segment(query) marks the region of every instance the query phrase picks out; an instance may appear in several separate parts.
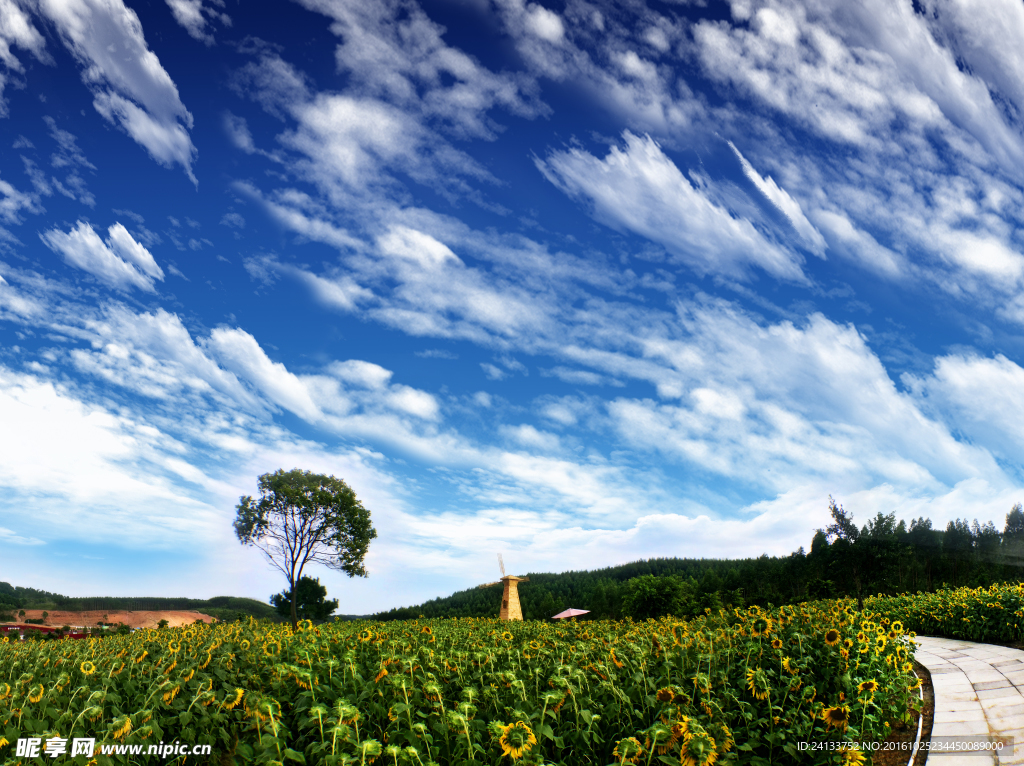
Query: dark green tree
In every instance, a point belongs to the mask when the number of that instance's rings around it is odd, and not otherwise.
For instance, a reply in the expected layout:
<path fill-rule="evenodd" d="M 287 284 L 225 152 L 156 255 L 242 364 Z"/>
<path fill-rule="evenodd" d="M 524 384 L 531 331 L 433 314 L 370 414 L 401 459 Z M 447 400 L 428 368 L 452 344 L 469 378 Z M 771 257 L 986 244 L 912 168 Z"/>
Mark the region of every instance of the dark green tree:
<path fill-rule="evenodd" d="M 327 601 L 327 588 L 320 583 L 319 578 L 313 578 L 303 575 L 296 585 L 296 614 L 298 618 L 322 621 L 328 619 L 338 607 L 338 599 Z M 271 595 L 270 602 L 281 617 L 290 618 L 292 614 L 290 592 L 286 590 L 278 594 Z"/>
<path fill-rule="evenodd" d="M 853 521 L 852 513 L 847 512 L 829 495 L 829 510 L 834 522 L 826 528 L 825 532 L 831 543 L 832 560 L 838 571 L 840 581 L 847 580 L 858 599 L 858 609 L 863 610 L 863 553 L 866 547 L 863 545 L 856 549 L 854 548 L 861 536 L 861 532 Z"/>
<path fill-rule="evenodd" d="M 660 577 L 653 575 L 643 575 L 626 581 L 622 607 L 623 613 L 636 619 L 644 619 L 661 617 L 669 614 L 678 613 L 683 595 L 683 586 L 676 577 Z"/>
<path fill-rule="evenodd" d="M 258 548 L 273 566 L 283 573 L 289 584 L 292 629 L 298 622 L 296 588 L 306 564 L 317 563 L 353 576 L 368 576 L 363 562 L 370 542 L 378 534 L 371 524 L 370 512 L 357 498 L 355 493 L 342 479 L 294 469 L 287 472 L 280 470 L 259 476 L 260 499 L 256 501 L 250 496 L 243 496 L 236 508 L 235 532 L 242 544 Z"/>
<path fill-rule="evenodd" d="M 1024 511 L 1020 503 L 1016 503 L 1007 515 L 1002 539 L 1003 553 L 1002 559 L 1011 566 L 1020 567 L 1024 562 Z"/>

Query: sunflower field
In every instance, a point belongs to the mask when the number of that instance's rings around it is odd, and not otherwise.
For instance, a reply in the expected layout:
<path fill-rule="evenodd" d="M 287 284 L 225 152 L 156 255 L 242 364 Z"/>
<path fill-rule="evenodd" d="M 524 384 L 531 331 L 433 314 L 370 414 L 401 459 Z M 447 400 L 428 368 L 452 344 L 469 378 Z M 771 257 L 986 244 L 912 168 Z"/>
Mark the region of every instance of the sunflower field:
<path fill-rule="evenodd" d="M 630 764 L 856 764 L 870 761 L 853 743 L 885 739 L 892 726 L 908 720 L 917 698 L 911 672 L 912 639 L 897 621 L 853 609 L 852 601 L 834 601 L 776 608 L 723 611 L 690 621 L 543 623 L 469 619 L 394 622 L 300 623 L 299 629 L 256 622 L 192 626 L 78 641 L 0 643 L 0 764 L 55 762 L 48 758 L 17 758 L 12 744 L 20 737 L 95 737 L 98 745 L 169 742 L 212 745 L 212 756 L 176 759 L 231 764 L 409 765 Z M 90 764 L 154 761 L 144 756 L 102 755 L 98 749 Z M 831 742 L 829 750 L 801 748 L 800 742 Z M 86 766 L 86 756 L 63 757 Z"/>
<path fill-rule="evenodd" d="M 936 592 L 873 597 L 865 600 L 865 606 L 892 619 L 900 619 L 906 627 L 922 634 L 985 642 L 1024 643 L 1024 583 L 999 583 L 988 587 L 945 589 Z"/>

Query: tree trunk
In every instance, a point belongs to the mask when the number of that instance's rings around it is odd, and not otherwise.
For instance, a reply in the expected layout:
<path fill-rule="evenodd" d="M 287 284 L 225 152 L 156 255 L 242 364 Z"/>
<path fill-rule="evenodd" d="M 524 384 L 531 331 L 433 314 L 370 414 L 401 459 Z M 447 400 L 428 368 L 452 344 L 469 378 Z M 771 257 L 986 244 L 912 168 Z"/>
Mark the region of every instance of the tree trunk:
<path fill-rule="evenodd" d="M 291 588 L 290 595 L 290 605 L 291 619 L 293 631 L 297 630 L 297 625 L 298 619 L 297 615 L 296 594 L 296 582 L 294 578 L 290 584 Z"/>

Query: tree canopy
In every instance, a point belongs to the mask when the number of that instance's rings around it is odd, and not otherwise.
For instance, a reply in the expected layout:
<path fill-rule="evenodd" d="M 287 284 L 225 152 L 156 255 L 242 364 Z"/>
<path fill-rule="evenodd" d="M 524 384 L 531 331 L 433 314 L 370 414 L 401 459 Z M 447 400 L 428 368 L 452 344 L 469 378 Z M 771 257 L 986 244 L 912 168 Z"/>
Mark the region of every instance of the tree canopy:
<path fill-rule="evenodd" d="M 297 618 L 321 621 L 329 618 L 338 607 L 338 599 L 326 600 L 327 588 L 320 583 L 319 578 L 313 578 L 303 575 L 298 582 L 295 589 L 296 612 Z M 287 590 L 271 596 L 270 602 L 281 617 L 290 618 L 292 613 L 292 605 L 291 592 Z"/>
<path fill-rule="evenodd" d="M 244 495 L 236 507 L 235 532 L 241 543 L 259 549 L 273 566 L 283 573 L 289 584 L 291 619 L 297 625 L 296 588 L 307 564 L 316 563 L 352 576 L 367 576 L 364 561 L 370 542 L 378 534 L 371 524 L 371 512 L 363 506 L 352 489 L 341 479 L 298 469 L 260 475 L 258 484 L 260 495 L 259 501 Z"/>

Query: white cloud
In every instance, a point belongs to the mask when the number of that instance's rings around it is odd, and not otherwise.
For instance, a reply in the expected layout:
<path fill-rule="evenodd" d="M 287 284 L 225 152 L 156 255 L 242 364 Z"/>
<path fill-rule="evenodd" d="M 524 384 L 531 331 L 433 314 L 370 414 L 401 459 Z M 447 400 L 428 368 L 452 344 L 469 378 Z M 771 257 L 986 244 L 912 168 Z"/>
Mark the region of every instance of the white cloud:
<path fill-rule="evenodd" d="M 350 75 L 350 88 L 354 93 L 387 102 L 401 108 L 408 115 L 419 115 L 419 121 L 462 136 L 496 138 L 495 126 L 488 118 L 488 112 L 498 105 L 528 118 L 548 110 L 535 99 L 535 87 L 528 78 L 508 73 L 493 73 L 462 51 L 446 44 L 443 38 L 444 28 L 429 19 L 416 2 L 399 5 L 372 0 L 356 4 L 335 3 L 328 0 L 299 0 L 306 7 L 331 17 L 335 22 L 331 28 L 342 40 L 335 53 L 338 66 Z M 557 15 L 537 6 L 534 15 L 548 37 L 556 34 L 560 23 Z"/>
<path fill-rule="evenodd" d="M 318 421 L 321 417 L 321 413 L 303 382 L 280 363 L 271 361 L 253 336 L 241 329 L 219 328 L 212 331 L 207 345 L 228 369 L 249 382 L 264 396 L 275 404 L 309 421 Z"/>
<path fill-rule="evenodd" d="M 237 116 L 229 112 L 225 112 L 223 119 L 223 126 L 229 138 L 235 146 L 248 154 L 252 154 L 257 151 L 250 131 L 247 122 L 244 117 Z"/>
<path fill-rule="evenodd" d="M 741 163 L 744 173 L 760 192 L 787 217 L 807 248 L 819 256 L 824 256 L 826 245 L 825 241 L 821 234 L 806 217 L 799 203 L 795 200 L 770 177 L 762 178 L 730 140 L 729 145 Z"/>
<path fill-rule="evenodd" d="M 136 537 L 137 525 L 129 521 L 138 508 L 146 508 L 153 528 L 145 537 L 164 535 L 197 535 L 201 538 L 209 535 L 210 508 L 177 491 L 163 478 L 144 466 L 158 435 L 142 424 L 98 406 L 89 405 L 46 380 L 0 367 L 0 419 L 5 423 L 5 437 L 0 448 L 0 480 L 10 497 L 36 496 L 34 518 L 50 521 L 51 536 L 64 537 L 85 533 L 115 534 L 121 539 Z"/>
<path fill-rule="evenodd" d="M 540 5 L 531 3 L 526 7 L 526 27 L 533 34 L 551 43 L 559 43 L 564 35 L 564 26 L 560 16 L 556 13 L 547 9 Z"/>
<path fill-rule="evenodd" d="M 0 217 L 0 221 L 10 224 L 18 224 L 22 222 L 21 211 L 37 214 L 44 210 L 38 201 L 38 195 L 22 192 L 6 181 L 0 178 Z"/>
<path fill-rule="evenodd" d="M 539 430 L 530 424 L 523 424 L 516 426 L 503 426 L 500 430 L 505 437 L 517 444 L 528 449 L 534 449 L 546 452 L 554 452 L 560 450 L 560 441 L 557 435 Z"/>
<path fill-rule="evenodd" d="M 1020 470 L 1020 456 L 1024 438 L 1017 426 L 1024 414 L 1024 368 L 1001 354 L 988 358 L 973 354 L 949 354 L 935 359 L 934 369 L 930 375 L 905 374 L 902 379 L 914 394 L 923 409 L 947 422 L 950 427 L 974 443 L 983 444 L 1002 460 Z"/>
<path fill-rule="evenodd" d="M 107 120 L 120 126 L 158 162 L 167 166 L 180 163 L 190 179 L 196 181 L 191 167 L 197 153 L 187 131 L 192 127 L 192 116 L 181 102 L 177 87 L 146 42 L 138 16 L 120 0 L 39 0 L 38 11 L 55 25 L 65 43 L 83 67 L 82 79 L 94 92 L 94 106 Z"/>
<path fill-rule="evenodd" d="M 343 362 L 332 362 L 327 369 L 331 374 L 348 383 L 367 388 L 378 389 L 386 387 L 394 373 L 374 363 L 358 360 L 348 360 Z"/>
<path fill-rule="evenodd" d="M 119 222 L 109 227 L 106 243 L 100 239 L 90 224 L 80 220 L 74 229 L 67 233 L 54 229 L 39 235 L 44 243 L 54 251 L 60 253 L 69 264 L 92 274 L 108 285 L 122 291 L 127 291 L 134 287 L 147 292 L 155 292 L 154 280 L 163 280 L 163 272 L 145 247 L 135 241 L 125 228 Z"/>
<path fill-rule="evenodd" d="M 211 0 L 210 5 L 204 5 L 203 0 L 165 0 L 178 24 L 185 28 L 190 36 L 208 45 L 214 44 L 214 37 L 208 30 L 209 18 L 214 18 L 219 20 L 227 26 L 231 26 L 231 18 L 215 8 L 223 8 L 224 4 L 222 0 Z"/>
<path fill-rule="evenodd" d="M 748 220 L 737 217 L 708 197 L 704 190 L 690 182 L 651 137 L 638 137 L 627 131 L 623 134 L 624 148 L 613 146 L 603 161 L 577 148 L 551 153 L 547 159 L 537 161 L 538 166 L 548 179 L 569 195 L 593 205 L 593 215 L 599 221 L 617 229 L 631 231 L 661 244 L 700 275 L 719 274 L 738 279 L 747 279 L 750 266 L 758 266 L 774 276 L 795 281 L 804 281 L 800 257 L 766 238 Z"/>
<path fill-rule="evenodd" d="M 38 60 L 50 63 L 45 50 L 45 40 L 32 23 L 28 12 L 14 0 L 0 0 L 0 61 L 7 71 L 21 73 L 25 71 L 23 64 L 18 60 L 12 51 L 12 45 L 32 53 Z M 0 118 L 8 116 L 8 106 L 3 94 L 9 75 L 5 72 L 0 72 Z"/>
<path fill-rule="evenodd" d="M 0 543 L 7 544 L 32 546 L 45 544 L 45 542 L 37 538 L 29 538 L 18 535 L 12 530 L 0 526 Z"/>

